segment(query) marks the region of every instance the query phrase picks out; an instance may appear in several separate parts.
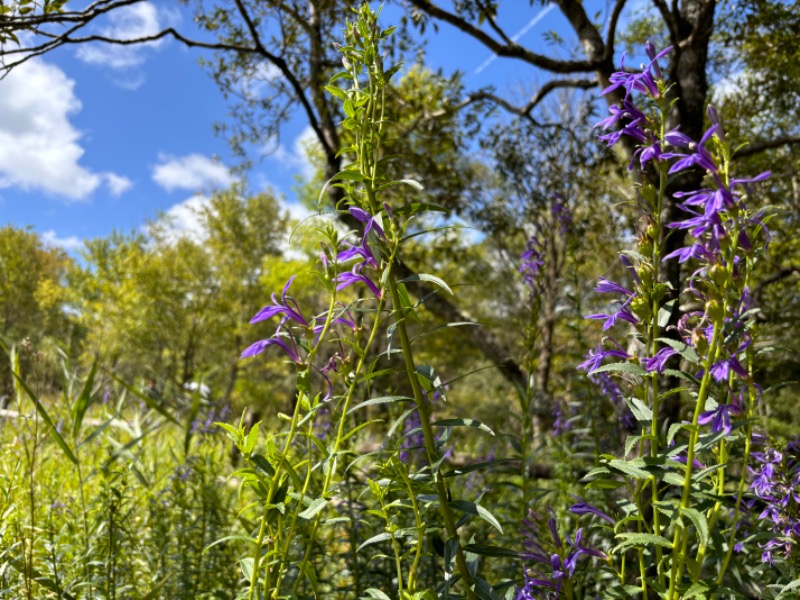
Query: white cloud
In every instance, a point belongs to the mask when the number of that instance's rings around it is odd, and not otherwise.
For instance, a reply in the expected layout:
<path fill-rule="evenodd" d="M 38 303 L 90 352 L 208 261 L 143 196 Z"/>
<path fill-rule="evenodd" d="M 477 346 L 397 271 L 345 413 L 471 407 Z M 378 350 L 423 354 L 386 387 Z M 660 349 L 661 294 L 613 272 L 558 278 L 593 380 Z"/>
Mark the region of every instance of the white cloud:
<path fill-rule="evenodd" d="M 82 134 L 69 122 L 69 116 L 81 110 L 81 103 L 74 93 L 75 82 L 67 77 L 58 67 L 37 59 L 32 59 L 10 74 L 0 85 L 0 188 L 17 187 L 27 191 L 35 190 L 73 200 L 84 200 L 105 180 L 114 194 L 123 191 L 120 184 L 126 178 L 112 173 L 96 174 L 78 163 L 85 151 L 79 143 Z"/>
<path fill-rule="evenodd" d="M 163 154 L 159 156 L 160 163 L 153 168 L 153 180 L 167 191 L 178 189 L 194 191 L 205 191 L 209 188 L 228 187 L 235 181 L 227 167 L 214 159 L 198 154 L 192 154 L 181 157 L 176 157 Z"/>
<path fill-rule="evenodd" d="M 76 236 L 59 237 L 54 230 L 48 230 L 41 235 L 42 242 L 48 246 L 61 248 L 68 251 L 78 250 L 84 246 L 84 241 Z"/>
<path fill-rule="evenodd" d="M 154 35 L 163 29 L 162 21 L 172 21 L 176 19 L 174 11 L 167 12 L 161 11 L 151 2 L 144 1 L 117 9 L 109 13 L 108 24 L 97 31 L 98 35 L 114 39 L 135 39 Z M 144 51 L 146 47 L 157 48 L 166 40 L 162 39 L 145 44 L 121 45 L 94 43 L 79 46 L 76 53 L 77 57 L 86 63 L 108 67 L 112 69 L 128 69 L 139 66 L 145 62 L 146 58 Z"/>
<path fill-rule="evenodd" d="M 145 226 L 144 230 L 148 233 L 161 235 L 167 241 L 174 242 L 181 238 L 187 238 L 201 243 L 206 236 L 200 217 L 201 212 L 210 204 L 210 198 L 201 194 L 197 194 L 173 206 L 164 213 L 163 218 L 156 222 L 157 227 L 152 223 Z"/>
<path fill-rule="evenodd" d="M 133 184 L 129 178 L 112 173 L 105 173 L 104 178 L 111 194 L 115 197 L 118 197 L 128 190 Z"/>

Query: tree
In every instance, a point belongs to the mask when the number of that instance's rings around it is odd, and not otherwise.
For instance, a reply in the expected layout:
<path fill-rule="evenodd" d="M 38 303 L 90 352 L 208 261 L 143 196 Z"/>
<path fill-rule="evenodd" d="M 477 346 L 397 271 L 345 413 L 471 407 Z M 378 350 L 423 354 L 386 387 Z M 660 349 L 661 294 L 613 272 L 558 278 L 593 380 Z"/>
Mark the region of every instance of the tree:
<path fill-rule="evenodd" d="M 45 247 L 37 234 L 29 230 L 7 226 L 0 229 L 0 341 L 9 346 L 19 343 L 26 339 L 37 349 L 45 338 L 62 339 L 68 335 L 70 321 L 64 309 L 65 291 L 63 287 L 65 274 L 70 262 L 65 253 L 59 249 Z M 0 400 L 10 394 L 12 389 L 9 369 L 0 368 Z"/>
<path fill-rule="evenodd" d="M 246 197 L 241 186 L 217 193 L 197 212 L 201 229 L 189 234 L 176 232 L 167 216 L 149 225 L 146 234 L 126 236 L 117 234 L 87 242 L 83 265 L 76 265 L 70 275 L 72 302 L 79 319 L 87 330 L 86 351 L 101 352 L 113 365 L 115 372 L 126 378 L 145 377 L 158 387 L 184 388 L 192 382 L 202 381 L 226 402 L 230 400 L 245 368 L 240 363 L 238 356 L 246 346 L 247 322 L 263 305 L 270 292 L 286 282 L 275 283 L 273 270 L 282 278 L 283 253 L 288 221 L 273 195 L 267 193 Z M 256 377 L 262 381 L 266 375 L 260 372 Z"/>

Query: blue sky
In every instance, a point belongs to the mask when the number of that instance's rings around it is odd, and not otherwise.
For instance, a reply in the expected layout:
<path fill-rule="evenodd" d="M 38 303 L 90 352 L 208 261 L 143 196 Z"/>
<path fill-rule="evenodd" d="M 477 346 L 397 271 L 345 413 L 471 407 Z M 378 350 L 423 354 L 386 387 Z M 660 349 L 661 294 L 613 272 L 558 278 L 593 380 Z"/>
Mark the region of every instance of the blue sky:
<path fill-rule="evenodd" d="M 226 168 L 235 162 L 224 139 L 213 133 L 213 123 L 226 120 L 229 107 L 211 78 L 197 64 L 202 53 L 167 40 L 148 47 L 111 47 L 100 45 L 65 48 L 27 63 L 0 82 L 0 223 L 34 227 L 49 243 L 74 251 L 84 239 L 108 235 L 112 230 L 135 231 L 164 211 L 173 215 L 179 227 L 192 227 L 191 205 L 202 201 L 199 195 L 233 181 Z M 443 23 L 438 34 L 429 36 L 428 63 L 449 72 L 458 69 L 467 74 L 467 87 L 491 85 L 513 97 L 547 80 L 547 75 L 508 59 L 493 59 L 487 49 Z M 295 176 L 306 168 L 299 141 L 308 133 L 301 115 L 297 114 L 282 129 L 280 149 L 256 165 L 248 178 L 254 190 L 268 184 L 284 195 L 288 208 L 301 215 L 291 192 Z M 148 0 L 125 9 L 97 26 L 106 33 L 122 35 L 158 30 L 168 25 L 193 34 L 191 15 L 176 4 Z M 567 32 L 560 13 L 549 7 L 529 7 L 527 1 L 513 0 L 504 4 L 499 20 L 509 33 L 519 33 L 521 43 L 542 52 L 558 51 L 546 45 L 543 35 L 549 30 Z M 390 25 L 398 13 L 396 8 L 387 8 L 381 20 Z"/>

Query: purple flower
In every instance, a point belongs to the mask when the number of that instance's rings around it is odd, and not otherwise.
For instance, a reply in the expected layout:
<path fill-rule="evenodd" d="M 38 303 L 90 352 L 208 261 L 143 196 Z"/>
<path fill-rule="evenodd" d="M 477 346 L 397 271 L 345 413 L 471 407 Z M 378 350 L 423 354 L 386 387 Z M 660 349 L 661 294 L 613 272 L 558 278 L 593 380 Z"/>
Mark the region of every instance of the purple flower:
<path fill-rule="evenodd" d="M 529 287 L 531 296 L 534 296 L 538 291 L 538 279 L 540 270 L 544 265 L 544 261 L 546 246 L 536 235 L 532 235 L 527 241 L 526 248 L 521 255 L 522 263 L 519 270 L 523 277 L 523 282 Z"/>
<path fill-rule="evenodd" d="M 606 279 L 601 277 L 598 284 L 594 290 L 600 293 L 619 293 L 628 296 L 632 296 L 635 294 L 633 292 L 617 284 Z"/>
<path fill-rule="evenodd" d="M 722 431 L 725 436 L 730 436 L 732 429 L 730 415 L 738 413 L 737 408 L 729 404 L 719 404 L 716 409 L 702 413 L 698 419 L 698 424 L 705 425 L 711 424 L 711 431 L 715 433 Z"/>
<path fill-rule="evenodd" d="M 366 238 L 370 231 L 374 230 L 379 237 L 385 239 L 385 232 L 377 222 L 369 213 L 362 209 L 357 207 L 349 207 L 348 212 L 359 221 L 366 224 L 366 225 L 363 237 Z"/>
<path fill-rule="evenodd" d="M 337 262 L 346 262 L 354 258 L 359 258 L 363 259 L 363 264 L 373 268 L 377 269 L 378 264 L 375 256 L 367 241 L 366 236 L 363 236 L 360 244 L 356 245 L 348 244 L 348 248 L 340 252 L 336 257 Z"/>
<path fill-rule="evenodd" d="M 747 372 L 741 364 L 736 356 L 733 356 L 729 358 L 718 362 L 711 366 L 710 371 L 713 378 L 718 382 L 722 382 L 727 381 L 731 373 L 734 373 L 744 378 L 747 377 Z"/>
<path fill-rule="evenodd" d="M 626 321 L 634 325 L 639 323 L 638 319 L 631 313 L 629 309 L 623 306 L 620 310 L 612 314 L 600 313 L 586 316 L 587 319 L 604 320 L 603 330 L 605 331 L 611 328 L 621 320 Z"/>
<path fill-rule="evenodd" d="M 686 263 L 690 258 L 701 259 L 710 262 L 714 262 L 714 255 L 709 252 L 705 247 L 699 244 L 693 244 L 691 245 L 674 251 L 664 256 L 663 260 L 665 261 L 674 258 L 678 258 L 680 263 Z"/>
<path fill-rule="evenodd" d="M 380 299 L 382 295 L 381 291 L 373 281 L 361 273 L 364 264 L 360 263 L 355 265 L 352 271 L 340 273 L 337 277 L 338 284 L 336 290 L 341 290 L 359 282 L 365 284 L 370 290 L 376 298 Z"/>
<path fill-rule="evenodd" d="M 251 324 L 266 320 L 283 313 L 288 318 L 304 326 L 309 326 L 307 322 L 295 300 L 287 296 L 290 287 L 296 276 L 291 276 L 284 287 L 281 298 L 281 302 L 278 302 L 273 292 L 272 297 L 273 304 L 262 308 L 250 321 Z"/>
<path fill-rule="evenodd" d="M 605 520 L 613 526 L 616 522 L 613 518 L 599 509 L 587 503 L 579 497 L 573 495 L 572 497 L 579 502 L 570 507 L 569 510 L 573 513 L 579 515 L 592 514 Z"/>
<path fill-rule="evenodd" d="M 590 372 L 595 370 L 601 366 L 603 360 L 607 357 L 611 356 L 620 358 L 627 360 L 631 358 L 613 338 L 608 338 L 617 346 L 617 350 L 604 350 L 602 343 L 595 348 L 589 350 L 584 361 L 577 366 L 578 369 Z"/>
<path fill-rule="evenodd" d="M 241 355 L 242 359 L 260 354 L 268 347 L 272 345 L 277 345 L 287 354 L 292 361 L 299 364 L 303 362 L 300 358 L 295 348 L 291 347 L 276 334 L 276 336 L 271 338 L 260 340 L 256 342 L 244 350 Z M 294 346 L 293 341 L 291 346 Z"/>
<path fill-rule="evenodd" d="M 624 54 L 621 63 L 621 71 L 612 74 L 609 78 L 611 85 L 602 91 L 603 96 L 620 87 L 624 87 L 626 91 L 626 100 L 635 90 L 652 98 L 659 98 L 659 90 L 651 70 L 655 71 L 657 78 L 661 79 L 661 72 L 657 64 L 659 59 L 663 57 L 672 50 L 671 46 L 656 54 L 654 48 L 650 63 L 640 72 L 631 73 L 624 71 Z"/>
<path fill-rule="evenodd" d="M 660 350 L 652 357 L 645 360 L 644 363 L 645 369 L 649 372 L 655 371 L 661 375 L 665 370 L 667 361 L 673 356 L 679 354 L 676 350 L 670 347 L 665 347 Z"/>

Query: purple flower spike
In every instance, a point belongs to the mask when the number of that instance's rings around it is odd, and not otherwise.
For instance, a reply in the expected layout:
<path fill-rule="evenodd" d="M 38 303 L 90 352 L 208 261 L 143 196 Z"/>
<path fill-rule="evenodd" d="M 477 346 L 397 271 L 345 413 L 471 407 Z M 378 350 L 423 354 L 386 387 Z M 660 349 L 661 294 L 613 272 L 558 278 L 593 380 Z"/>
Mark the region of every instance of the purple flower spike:
<path fill-rule="evenodd" d="M 592 514 L 603 519 L 613 526 L 615 523 L 614 519 L 599 509 L 587 503 L 579 497 L 573 495 L 572 497 L 579 502 L 570 507 L 569 510 L 573 513 L 579 515 Z"/>

